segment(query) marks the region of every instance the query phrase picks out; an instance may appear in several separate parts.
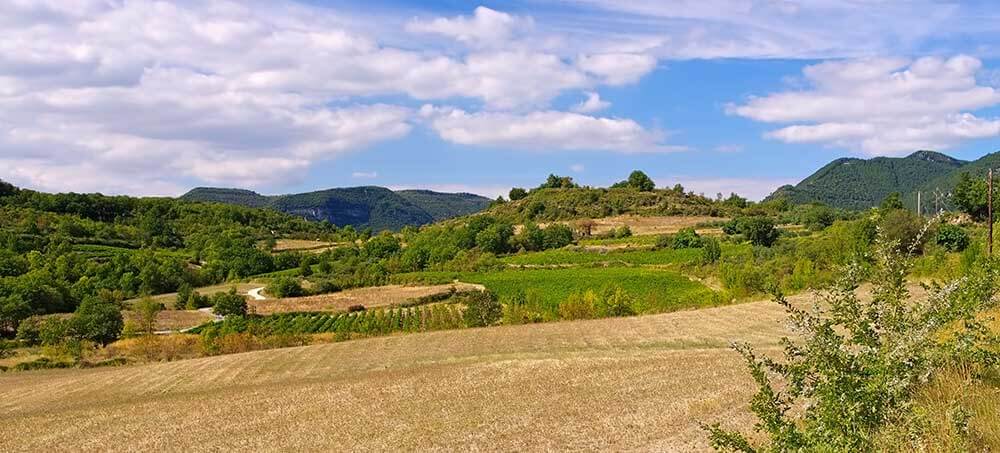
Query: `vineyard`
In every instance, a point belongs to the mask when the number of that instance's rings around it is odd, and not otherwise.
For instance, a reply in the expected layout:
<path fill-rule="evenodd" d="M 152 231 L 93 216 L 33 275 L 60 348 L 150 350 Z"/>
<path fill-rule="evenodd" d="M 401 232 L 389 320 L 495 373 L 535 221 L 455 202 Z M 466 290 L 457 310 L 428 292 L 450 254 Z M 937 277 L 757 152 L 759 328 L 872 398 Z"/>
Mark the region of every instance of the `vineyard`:
<path fill-rule="evenodd" d="M 460 306 L 453 304 L 433 304 L 420 306 L 359 311 L 355 312 L 330 314 L 324 313 L 284 313 L 265 316 L 255 316 L 228 318 L 223 322 L 204 325 L 193 330 L 192 333 L 199 333 L 208 338 L 222 336 L 233 333 L 252 333 L 259 336 L 271 336 L 317 334 L 328 333 L 335 334 L 340 339 L 384 335 L 399 332 L 421 332 L 461 328 L 465 326 Z"/>

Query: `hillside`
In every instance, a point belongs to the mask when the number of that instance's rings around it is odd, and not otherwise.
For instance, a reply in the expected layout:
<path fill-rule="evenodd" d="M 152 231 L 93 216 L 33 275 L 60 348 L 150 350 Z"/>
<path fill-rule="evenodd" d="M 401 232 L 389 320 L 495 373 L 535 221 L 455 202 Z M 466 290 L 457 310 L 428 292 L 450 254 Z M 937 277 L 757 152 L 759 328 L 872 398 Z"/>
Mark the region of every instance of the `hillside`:
<path fill-rule="evenodd" d="M 382 450 L 615 450 L 708 451 L 707 437 L 697 423 L 723 421 L 749 428 L 754 422 L 745 408 L 753 387 L 740 357 L 727 347 L 732 340 L 748 340 L 764 348 L 776 348 L 783 331 L 783 312 L 777 304 L 763 302 L 651 316 L 433 332 L 118 368 L 50 371 L 0 375 L 1 451 L 46 450 L 64 445 L 99 446 L 105 450 Z"/>
<path fill-rule="evenodd" d="M 381 187 L 365 186 L 363 187 L 340 188 L 297 194 L 266 196 L 248 190 L 216 188 L 197 188 L 180 197 L 185 200 L 194 201 L 216 202 L 254 207 L 266 207 L 292 214 L 311 220 L 326 220 L 335 225 L 378 230 L 398 230 L 408 225 L 419 226 L 454 217 L 475 213 L 487 207 L 491 200 L 477 195 L 441 193 L 423 190 L 410 190 L 397 192 Z"/>
<path fill-rule="evenodd" d="M 871 159 L 843 158 L 835 160 L 794 186 L 782 186 L 765 200 L 785 199 L 796 204 L 819 202 L 835 207 L 849 209 L 864 209 L 878 205 L 885 197 L 894 192 L 899 192 L 905 195 L 914 193 L 933 180 L 946 180 L 963 168 L 970 163 L 931 151 L 918 151 L 906 157 L 900 158 L 879 157 Z"/>

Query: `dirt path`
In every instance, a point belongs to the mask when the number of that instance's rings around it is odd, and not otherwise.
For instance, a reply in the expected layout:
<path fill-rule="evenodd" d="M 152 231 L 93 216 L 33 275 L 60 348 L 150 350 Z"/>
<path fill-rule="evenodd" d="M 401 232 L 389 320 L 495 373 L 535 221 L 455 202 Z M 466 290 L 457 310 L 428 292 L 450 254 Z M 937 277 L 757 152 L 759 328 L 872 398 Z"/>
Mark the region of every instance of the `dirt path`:
<path fill-rule="evenodd" d="M 255 288 L 248 291 L 247 295 L 253 300 L 266 300 L 267 298 L 260 294 L 265 288 L 266 287 L 258 287 L 260 288 Z"/>

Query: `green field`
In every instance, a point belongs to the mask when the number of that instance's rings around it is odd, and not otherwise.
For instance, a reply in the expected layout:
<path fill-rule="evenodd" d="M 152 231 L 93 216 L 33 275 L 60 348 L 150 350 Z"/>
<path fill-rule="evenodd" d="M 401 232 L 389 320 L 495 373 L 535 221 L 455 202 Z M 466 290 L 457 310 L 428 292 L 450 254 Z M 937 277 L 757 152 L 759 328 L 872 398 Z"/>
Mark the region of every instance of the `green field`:
<path fill-rule="evenodd" d="M 522 291 L 532 293 L 547 307 L 554 307 L 574 293 L 589 290 L 600 291 L 615 286 L 620 287 L 638 300 L 640 313 L 666 312 L 679 309 L 712 305 L 718 301 L 718 296 L 710 289 L 675 272 L 657 269 L 621 267 L 593 268 L 578 267 L 580 268 L 509 270 L 482 273 L 424 272 L 397 275 L 398 282 L 411 283 L 417 282 L 440 284 L 456 280 L 484 285 L 502 299 L 513 297 Z"/>
<path fill-rule="evenodd" d="M 701 249 L 690 248 L 686 249 L 638 250 L 606 251 L 582 251 L 566 249 L 553 250 L 515 255 L 502 259 L 505 263 L 513 265 L 580 265 L 602 263 L 637 265 L 662 265 L 691 263 L 699 259 L 701 255 Z M 723 249 L 724 256 L 737 254 L 748 250 L 748 246 L 724 244 Z"/>

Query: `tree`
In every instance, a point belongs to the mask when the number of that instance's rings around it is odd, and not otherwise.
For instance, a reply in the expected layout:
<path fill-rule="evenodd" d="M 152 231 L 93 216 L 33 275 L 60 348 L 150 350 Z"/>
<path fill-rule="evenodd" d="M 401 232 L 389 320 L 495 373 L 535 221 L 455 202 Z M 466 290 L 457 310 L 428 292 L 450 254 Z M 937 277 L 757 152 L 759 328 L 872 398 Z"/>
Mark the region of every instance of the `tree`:
<path fill-rule="evenodd" d="M 105 345 L 117 339 L 121 333 L 124 323 L 120 307 L 117 303 L 97 297 L 89 297 L 84 300 L 75 312 L 71 322 L 73 331 L 80 339 L 92 341 L 101 345 Z"/>
<path fill-rule="evenodd" d="M 480 327 L 493 325 L 501 319 L 502 315 L 502 306 L 494 294 L 487 291 L 475 292 L 467 296 L 465 301 L 466 309 L 463 314 L 466 325 L 470 327 Z"/>
<path fill-rule="evenodd" d="M 821 204 L 810 205 L 804 216 L 803 222 L 806 228 L 813 231 L 820 231 L 832 225 L 836 219 L 836 215 L 833 209 Z"/>
<path fill-rule="evenodd" d="M 386 231 L 372 238 L 366 242 L 363 248 L 364 254 L 370 258 L 378 260 L 387 258 L 395 254 L 401 250 L 401 243 L 399 239 L 390 232 Z"/>
<path fill-rule="evenodd" d="M 740 231 L 751 244 L 758 246 L 770 247 L 777 239 L 779 235 L 774 222 L 771 218 L 763 216 L 753 216 L 741 219 L 738 223 Z"/>
<path fill-rule="evenodd" d="M 520 247 L 527 251 L 538 251 L 545 248 L 545 233 L 533 222 L 525 222 L 519 233 L 513 238 L 514 248 Z"/>
<path fill-rule="evenodd" d="M 271 284 L 267 286 L 267 293 L 277 298 L 296 297 L 303 296 L 304 290 L 296 279 L 288 277 L 279 277 L 271 282 Z"/>
<path fill-rule="evenodd" d="M 14 195 L 18 193 L 19 189 L 15 186 L 0 179 L 0 197 L 4 197 Z"/>
<path fill-rule="evenodd" d="M 16 332 L 21 321 L 27 318 L 31 315 L 31 306 L 19 296 L 14 295 L 6 297 L 0 297 L 0 337 Z"/>
<path fill-rule="evenodd" d="M 528 193 L 524 188 L 515 187 L 510 190 L 509 195 L 509 200 L 514 201 L 520 200 L 528 196 Z"/>
<path fill-rule="evenodd" d="M 212 296 L 213 313 L 219 316 L 246 316 L 248 308 L 245 296 L 237 293 L 236 287 L 232 287 L 228 292 L 218 293 Z"/>
<path fill-rule="evenodd" d="M 905 209 L 901 198 L 901 194 L 897 192 L 893 192 L 888 196 L 884 199 L 880 205 L 880 210 L 884 212 L 894 210 Z"/>
<path fill-rule="evenodd" d="M 141 332 L 146 335 L 151 335 L 154 333 L 156 317 L 163 308 L 163 304 L 154 301 L 151 297 L 147 296 L 140 299 L 133 307 L 137 317 L 136 321 Z"/>
<path fill-rule="evenodd" d="M 647 176 L 643 171 L 635 170 L 630 175 L 627 181 L 627 186 L 642 191 L 651 191 L 655 189 L 655 184 L 652 179 Z"/>
<path fill-rule="evenodd" d="M 495 254 L 502 254 L 508 252 L 510 247 L 510 239 L 513 234 L 513 227 L 505 223 L 497 223 L 488 227 L 476 235 L 476 244 L 481 250 Z"/>
<path fill-rule="evenodd" d="M 675 249 L 694 248 L 698 248 L 702 246 L 702 239 L 700 235 L 698 235 L 694 228 L 682 228 L 672 239 L 671 244 L 671 248 Z"/>
<path fill-rule="evenodd" d="M 559 223 L 553 223 L 545 228 L 544 232 L 543 249 L 552 249 L 565 247 L 573 242 L 573 231 L 569 226 Z"/>
<path fill-rule="evenodd" d="M 953 193 L 953 200 L 958 208 L 975 219 L 980 221 L 985 220 L 988 216 L 988 200 L 987 198 L 988 186 L 986 182 L 983 178 L 974 178 L 968 173 L 962 173 Z M 997 201 L 998 189 L 994 187 L 994 200 Z"/>
<path fill-rule="evenodd" d="M 192 294 L 192 290 L 191 285 L 185 282 L 178 289 L 176 298 L 174 304 L 174 310 L 184 310 Z"/>
<path fill-rule="evenodd" d="M 541 189 L 549 189 L 572 188 L 578 188 L 579 186 L 574 182 L 572 177 L 562 177 L 552 174 L 550 174 L 546 180 L 547 181 L 538 187 Z"/>

